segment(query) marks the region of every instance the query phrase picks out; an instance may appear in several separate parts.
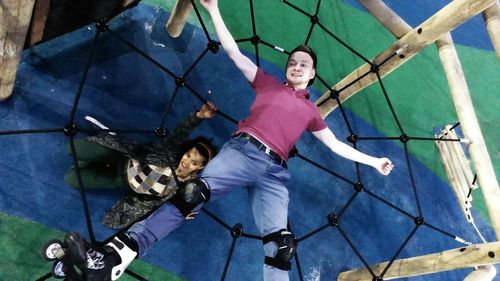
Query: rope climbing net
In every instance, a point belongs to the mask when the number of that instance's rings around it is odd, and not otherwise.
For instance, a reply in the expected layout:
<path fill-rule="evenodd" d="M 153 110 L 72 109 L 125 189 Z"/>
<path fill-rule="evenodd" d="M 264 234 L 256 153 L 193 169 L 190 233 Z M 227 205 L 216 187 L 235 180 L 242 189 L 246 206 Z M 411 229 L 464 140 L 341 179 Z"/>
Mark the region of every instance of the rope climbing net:
<path fill-rule="evenodd" d="M 326 173 L 352 187 L 352 193 L 336 212 L 325 213 L 324 224 L 308 231 L 302 236 L 297 238 L 299 244 L 327 229 L 335 228 L 360 261 L 370 272 L 373 280 L 383 280 L 385 274 L 420 228 L 425 227 L 442 234 L 465 245 L 472 245 L 466 240 L 451 233 L 445 228 L 429 223 L 422 211 L 422 206 L 410 158 L 409 146 L 412 141 L 423 141 L 460 142 L 458 138 L 421 137 L 413 135 L 406 131 L 394 107 L 379 71 L 381 66 L 393 59 L 404 55 L 405 46 L 396 49 L 378 64 L 374 63 L 348 44 L 330 28 L 321 22 L 319 14 L 322 1 L 318 0 L 314 13 L 304 10 L 288 1 L 280 1 L 291 11 L 309 20 L 310 27 L 304 41 L 295 43 L 310 44 L 312 32 L 323 32 L 332 41 L 327 44 L 338 44 L 369 65 L 368 71 L 355 80 L 340 88 L 332 88 L 326 79 L 318 72 L 315 80 L 329 91 L 329 97 L 319 102 L 318 107 L 330 100 L 335 100 L 349 134 L 346 140 L 356 149 L 360 142 L 376 141 L 400 141 L 404 151 L 405 166 L 398 169 L 407 169 L 417 213 L 410 212 L 387 199 L 378 195 L 363 184 L 361 170 L 357 163 L 354 177 L 343 175 L 320 164 L 300 153 L 299 149 L 294 149 L 292 156 Z M 87 60 L 67 123 L 63 128 L 23 130 L 0 132 L 0 135 L 62 133 L 67 137 L 73 157 L 73 163 L 76 168 L 86 223 L 91 242 L 98 243 L 94 233 L 87 197 L 87 192 L 80 175 L 74 140 L 78 133 L 116 132 L 122 134 L 138 133 L 149 134 L 153 133 L 159 137 L 169 135 L 165 123 L 180 91 L 186 90 L 202 103 L 208 101 L 188 79 L 193 70 L 203 63 L 203 58 L 220 52 L 220 43 L 212 38 L 196 2 L 191 1 L 207 41 L 206 46 L 182 74 L 176 73 L 167 65 L 163 64 L 109 26 L 109 22 L 122 12 L 134 6 L 130 5 L 117 13 L 95 21 L 95 34 Z M 87 129 L 77 126 L 75 119 L 89 71 L 96 56 L 96 47 L 103 34 L 110 36 L 137 53 L 141 58 L 150 62 L 165 74 L 175 86 L 161 116 L 159 124 L 152 130 L 122 130 L 118 128 L 102 129 Z M 380 272 L 375 272 L 371 269 L 368 261 L 345 230 L 342 224 L 346 212 L 352 207 L 355 200 L 362 192 L 374 200 L 396 211 L 414 225 L 410 232 L 392 256 L 386 267 Z M 370 73 L 376 75 L 378 84 L 399 132 L 397 136 L 382 137 L 360 135 L 352 126 L 342 100 L 343 92 Z M 260 66 L 262 61 L 260 54 L 264 47 L 289 56 L 289 51 L 260 36 L 256 23 L 256 11 L 253 4 L 253 0 L 249 0 L 252 32 L 248 37 L 236 39 L 238 43 L 251 43 L 254 49 L 256 64 Z M 229 225 L 215 213 L 204 207 L 202 211 L 231 234 L 232 242 L 220 280 L 225 280 L 238 239 L 248 239 L 261 240 L 261 236 L 245 232 L 242 223 Z M 299 280 L 304 280 L 300 262 L 300 247 L 294 260 Z M 220 109 L 218 114 L 233 123 L 237 123 L 237 120 Z M 138 280 L 146 280 L 138 274 L 128 270 L 127 273 Z M 43 276 L 40 280 L 46 280 Z"/>

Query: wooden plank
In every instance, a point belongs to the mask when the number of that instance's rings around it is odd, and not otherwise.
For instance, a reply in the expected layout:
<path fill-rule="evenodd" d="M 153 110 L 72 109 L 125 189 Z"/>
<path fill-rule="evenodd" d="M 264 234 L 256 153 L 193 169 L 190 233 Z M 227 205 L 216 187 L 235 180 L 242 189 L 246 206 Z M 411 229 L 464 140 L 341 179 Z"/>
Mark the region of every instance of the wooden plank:
<path fill-rule="evenodd" d="M 171 15 L 166 25 L 166 29 L 170 36 L 177 38 L 181 34 L 184 27 L 193 9 L 192 4 L 190 0 L 177 0 L 177 1 L 174 7 Z"/>
<path fill-rule="evenodd" d="M 364 6 L 373 16 L 397 38 L 401 38 L 405 35 L 414 29 L 402 19 L 391 9 L 382 1 L 364 0 L 358 0 L 358 2 Z"/>
<path fill-rule="evenodd" d="M 450 3 L 415 29 L 405 35 L 384 51 L 372 59 L 373 64 L 378 65 L 392 55 L 397 50 L 404 48 L 404 57 L 396 56 L 388 61 L 379 68 L 380 77 L 384 77 L 410 59 L 425 47 L 434 42 L 441 36 L 470 18 L 478 14 L 496 2 L 498 0 L 455 0 Z M 366 63 L 354 71 L 331 88 L 337 90 L 339 90 L 352 83 L 349 87 L 342 91 L 339 98 L 341 103 L 366 87 L 377 81 L 377 77 L 375 73 L 370 73 L 357 81 L 362 76 L 369 72 L 371 67 L 370 64 Z M 316 102 L 319 106 L 320 113 L 324 117 L 331 113 L 338 105 L 336 100 L 330 98 L 330 91 L 326 91 Z"/>
<path fill-rule="evenodd" d="M 468 268 L 500 263 L 500 242 L 487 243 L 453 249 L 441 252 L 415 257 L 405 259 L 395 260 L 384 275 L 383 280 L 389 280 L 399 278 L 408 277 L 439 272 L 464 268 Z M 371 281 L 373 277 L 367 269 L 363 268 L 340 273 L 337 280 L 342 281 L 364 280 Z M 379 275 L 387 267 L 388 262 L 369 266 L 374 273 Z"/>
<path fill-rule="evenodd" d="M 35 0 L 2 0 L 0 3 L 0 8 L 1 12 L 0 23 L 0 100 L 6 100 L 12 93 L 14 83 L 17 70 L 31 18 Z"/>
<path fill-rule="evenodd" d="M 483 18 L 486 24 L 489 36 L 496 51 L 497 57 L 500 61 L 500 5 L 498 0 L 496 3 L 491 6 L 483 12 Z"/>
<path fill-rule="evenodd" d="M 470 210 L 470 203 L 467 199 L 467 193 L 464 194 L 463 187 L 461 186 L 466 186 L 465 184 L 460 182 L 460 179 L 457 173 L 456 169 L 453 168 L 451 156 L 447 146 L 444 141 L 435 141 L 436 145 L 438 149 L 442 163 L 449 181 L 450 185 L 454 192 L 457 198 L 466 219 L 471 223 L 473 219 Z"/>
<path fill-rule="evenodd" d="M 500 189 L 492 163 L 488 153 L 487 149 L 472 102 L 466 81 L 463 72 L 460 61 L 452 40 L 451 34 L 448 33 L 436 42 L 448 82 L 452 98 L 463 133 L 465 138 L 470 139 L 471 142 L 468 147 L 471 157 L 484 198 L 497 240 L 500 240 L 500 203 Z"/>
<path fill-rule="evenodd" d="M 43 38 L 46 22 L 50 8 L 50 4 L 51 0 L 36 0 L 35 6 L 33 12 L 33 16 L 31 22 L 31 29 L 29 45 L 32 46 L 41 41 Z"/>
<path fill-rule="evenodd" d="M 470 164 L 470 162 L 467 158 L 463 149 L 462 146 L 461 142 L 455 142 L 457 141 L 453 142 L 453 151 L 459 160 L 460 167 L 462 171 L 465 176 L 467 182 L 468 188 L 472 189 L 476 189 L 477 185 L 473 185 L 474 177 Z M 452 139 L 459 139 L 459 138 L 454 129 L 451 129 L 452 125 L 448 125 L 446 128 L 448 133 L 448 137 Z"/>

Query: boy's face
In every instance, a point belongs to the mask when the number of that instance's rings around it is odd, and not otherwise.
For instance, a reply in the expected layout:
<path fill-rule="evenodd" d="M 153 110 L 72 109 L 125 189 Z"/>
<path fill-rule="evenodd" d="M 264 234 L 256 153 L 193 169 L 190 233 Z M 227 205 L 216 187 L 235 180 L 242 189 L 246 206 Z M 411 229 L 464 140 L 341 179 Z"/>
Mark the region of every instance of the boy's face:
<path fill-rule="evenodd" d="M 292 86 L 296 89 L 305 89 L 307 86 L 310 79 L 314 78 L 315 74 L 315 70 L 313 67 L 313 60 L 311 56 L 307 53 L 301 51 L 297 51 L 290 56 L 286 68 L 286 77 L 288 84 Z"/>

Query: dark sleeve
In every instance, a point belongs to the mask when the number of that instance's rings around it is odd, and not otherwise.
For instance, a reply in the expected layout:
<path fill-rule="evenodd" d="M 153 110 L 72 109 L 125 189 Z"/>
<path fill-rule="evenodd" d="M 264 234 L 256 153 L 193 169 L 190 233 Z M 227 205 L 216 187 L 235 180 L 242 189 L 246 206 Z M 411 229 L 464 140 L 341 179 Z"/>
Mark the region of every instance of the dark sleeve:
<path fill-rule="evenodd" d="M 162 139 L 161 143 L 162 147 L 175 148 L 179 147 L 182 143 L 186 141 L 192 131 L 200 124 L 203 119 L 197 117 L 196 112 L 192 112 L 166 137 Z"/>

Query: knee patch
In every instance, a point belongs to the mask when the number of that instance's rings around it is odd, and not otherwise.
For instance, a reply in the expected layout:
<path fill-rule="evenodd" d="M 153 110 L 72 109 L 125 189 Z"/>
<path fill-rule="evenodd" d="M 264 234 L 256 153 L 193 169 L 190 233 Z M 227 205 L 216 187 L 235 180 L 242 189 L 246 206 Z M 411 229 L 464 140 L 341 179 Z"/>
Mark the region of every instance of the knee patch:
<path fill-rule="evenodd" d="M 271 233 L 267 235 L 262 238 L 264 245 L 270 242 L 274 242 L 278 245 L 278 250 L 275 257 L 265 257 L 265 264 L 275 267 L 282 270 L 291 270 L 291 261 L 296 252 L 297 242 L 294 235 L 289 231 L 284 229 Z"/>
<path fill-rule="evenodd" d="M 170 200 L 174 206 L 176 206 L 183 215 L 188 218 L 191 213 L 193 209 L 201 203 L 209 201 L 210 197 L 210 191 L 207 185 L 203 180 L 199 179 L 195 179 L 186 182 L 181 186 L 178 189 L 176 193 Z"/>

